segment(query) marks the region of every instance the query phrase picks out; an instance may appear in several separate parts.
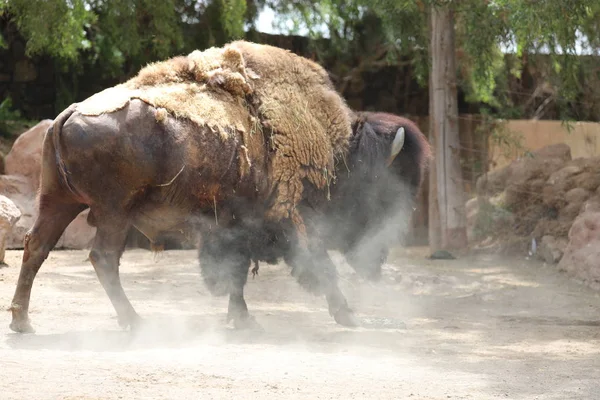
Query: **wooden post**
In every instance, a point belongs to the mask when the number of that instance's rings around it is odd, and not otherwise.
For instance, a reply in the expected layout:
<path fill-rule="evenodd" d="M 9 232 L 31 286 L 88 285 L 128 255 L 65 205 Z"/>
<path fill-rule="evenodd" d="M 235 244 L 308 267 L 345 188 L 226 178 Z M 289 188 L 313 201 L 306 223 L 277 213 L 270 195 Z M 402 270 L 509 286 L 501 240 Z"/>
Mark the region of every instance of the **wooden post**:
<path fill-rule="evenodd" d="M 460 145 L 458 125 L 458 107 L 455 60 L 454 15 L 451 2 L 447 5 L 431 6 L 431 20 L 430 43 L 432 67 L 430 84 L 431 98 L 430 121 L 434 139 L 435 159 L 435 181 L 439 216 L 441 243 L 441 248 L 448 249 L 459 249 L 467 246 L 466 219 L 462 173 L 460 163 Z"/>
<path fill-rule="evenodd" d="M 436 166 L 436 160 L 438 158 L 434 156 L 434 161 L 431 163 L 428 174 L 429 178 L 428 199 L 428 237 L 429 247 L 432 252 L 442 249 L 441 230 L 437 189 Z M 430 72 L 429 77 L 429 104 L 428 121 L 427 119 L 429 141 L 435 156 L 435 134 L 432 114 L 433 106 L 433 84 L 432 75 Z M 432 34 L 432 23 L 431 10 L 429 10 L 429 16 L 428 21 L 430 34 Z M 430 44 L 429 49 L 429 58 L 432 59 L 432 48 Z"/>

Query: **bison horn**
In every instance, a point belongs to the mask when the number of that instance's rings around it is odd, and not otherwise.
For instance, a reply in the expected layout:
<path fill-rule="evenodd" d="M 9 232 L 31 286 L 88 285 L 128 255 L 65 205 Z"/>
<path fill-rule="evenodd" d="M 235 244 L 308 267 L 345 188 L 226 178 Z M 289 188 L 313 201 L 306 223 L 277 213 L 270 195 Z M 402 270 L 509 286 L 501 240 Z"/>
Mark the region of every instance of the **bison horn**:
<path fill-rule="evenodd" d="M 388 160 L 388 165 L 390 165 L 394 160 L 401 150 L 404 144 L 405 138 L 405 131 L 404 127 L 400 127 L 397 131 L 394 139 L 392 143 L 392 147 L 390 156 Z"/>

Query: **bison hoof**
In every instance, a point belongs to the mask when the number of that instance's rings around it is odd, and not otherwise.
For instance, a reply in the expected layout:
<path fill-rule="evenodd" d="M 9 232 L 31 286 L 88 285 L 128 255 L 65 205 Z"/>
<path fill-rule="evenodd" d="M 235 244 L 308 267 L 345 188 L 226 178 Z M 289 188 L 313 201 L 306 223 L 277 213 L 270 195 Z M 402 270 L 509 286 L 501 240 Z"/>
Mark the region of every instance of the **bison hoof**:
<path fill-rule="evenodd" d="M 35 329 L 32 326 L 30 322 L 26 320 L 24 321 L 17 321 L 13 320 L 10 325 L 10 329 L 15 332 L 20 333 L 35 333 Z"/>
<path fill-rule="evenodd" d="M 244 318 L 239 318 L 233 319 L 233 325 L 236 330 L 246 330 L 261 331 L 265 331 L 262 327 L 256 320 L 254 316 L 248 316 Z"/>
<path fill-rule="evenodd" d="M 354 314 L 350 309 L 346 307 L 342 307 L 334 314 L 334 318 L 337 323 L 343 326 L 350 327 L 359 327 L 360 323 Z"/>
<path fill-rule="evenodd" d="M 143 324 L 143 320 L 139 315 L 135 314 L 135 315 L 122 318 L 118 316 L 118 323 L 121 328 L 125 330 L 125 329 L 130 328 L 131 331 L 135 331 L 140 329 Z"/>

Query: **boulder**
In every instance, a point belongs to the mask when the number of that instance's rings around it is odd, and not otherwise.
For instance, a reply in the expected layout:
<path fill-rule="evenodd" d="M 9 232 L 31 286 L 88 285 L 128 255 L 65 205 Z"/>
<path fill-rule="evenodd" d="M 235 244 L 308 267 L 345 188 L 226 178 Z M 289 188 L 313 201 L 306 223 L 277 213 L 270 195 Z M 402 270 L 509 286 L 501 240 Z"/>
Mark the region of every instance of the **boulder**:
<path fill-rule="evenodd" d="M 565 193 L 564 198 L 566 205 L 559 210 L 559 219 L 566 221 L 573 221 L 579 214 L 581 210 L 583 205 L 588 199 L 590 197 L 591 193 L 585 189 L 578 187 L 572 189 Z"/>
<path fill-rule="evenodd" d="M 22 176 L 28 179 L 33 187 L 35 192 L 39 186 L 41 166 L 42 144 L 46 132 L 54 121 L 47 119 L 43 120 L 33 127 L 19 136 L 14 143 L 10 151 L 5 158 L 5 174 L 10 175 Z"/>
<path fill-rule="evenodd" d="M 558 238 L 566 238 L 570 229 L 572 225 L 572 221 L 562 220 L 547 218 L 540 218 L 536 224 L 531 236 L 539 240 L 543 239 L 544 236 L 552 236 Z"/>
<path fill-rule="evenodd" d="M 550 176 L 547 183 L 550 185 L 554 185 L 568 180 L 570 177 L 574 176 L 583 172 L 583 167 L 575 164 L 570 164 L 572 165 L 567 165 L 553 173 Z"/>
<path fill-rule="evenodd" d="M 586 171 L 582 173 L 575 176 L 573 180 L 575 187 L 584 189 L 592 192 L 596 190 L 600 185 L 600 171 Z"/>
<path fill-rule="evenodd" d="M 581 205 L 592 195 L 589 191 L 584 188 L 578 187 L 570 190 L 565 194 L 565 199 L 568 204 L 577 204 Z"/>
<path fill-rule="evenodd" d="M 511 175 L 511 165 L 507 166 L 487 173 L 478 178 L 476 182 L 476 192 L 478 196 L 492 196 L 501 192 L 504 191 L 507 182 Z"/>
<path fill-rule="evenodd" d="M 520 198 L 520 194 L 525 192 L 525 183 L 532 180 L 546 180 L 550 174 L 560 168 L 567 162 L 571 161 L 571 154 L 570 147 L 563 143 L 548 146 L 534 151 L 527 156 L 517 159 L 507 166 L 490 172 L 482 176 L 477 180 L 476 189 L 478 196 L 492 196 L 501 192 L 512 186 L 507 192 L 508 202 L 511 204 L 518 202 Z M 539 187 L 543 186 L 540 181 L 536 183 Z"/>
<path fill-rule="evenodd" d="M 561 221 L 568 221 L 572 222 L 580 213 L 581 208 L 582 204 L 578 203 L 576 204 L 568 204 L 559 211 L 558 215 L 558 219 Z"/>
<path fill-rule="evenodd" d="M 570 147 L 564 143 L 559 143 L 547 146 L 546 146 L 537 150 L 532 153 L 535 158 L 556 159 L 564 163 L 568 162 L 572 159 Z"/>
<path fill-rule="evenodd" d="M 510 228 L 515 222 L 515 218 L 514 214 L 502 207 L 501 196 L 497 196 L 488 201 L 477 198 L 470 201 L 466 204 L 467 212 L 467 236 L 469 241 L 474 241 L 485 237 L 494 232 L 505 231 Z"/>
<path fill-rule="evenodd" d="M 21 217 L 21 212 L 13 202 L 7 197 L 0 195 L 0 263 L 4 263 L 6 240 L 12 232 L 13 227 Z"/>
<path fill-rule="evenodd" d="M 469 242 L 475 239 L 475 228 L 477 220 L 479 209 L 479 203 L 477 198 L 473 198 L 468 200 L 465 207 L 466 211 L 467 225 L 467 238 Z"/>
<path fill-rule="evenodd" d="M 537 256 L 542 260 L 550 264 L 555 264 L 559 262 L 563 256 L 565 250 L 568 244 L 567 238 L 557 238 L 553 236 L 548 235 L 543 237 L 538 246 L 537 252 Z"/>
<path fill-rule="evenodd" d="M 58 247 L 70 249 L 86 249 L 91 248 L 92 242 L 95 236 L 96 228 L 91 226 L 87 222 L 87 218 L 89 213 L 89 209 L 79 214 L 70 224 L 65 231 L 56 246 Z"/>
<path fill-rule="evenodd" d="M 525 203 L 529 201 L 535 201 L 542 200 L 543 196 L 543 188 L 551 173 L 561 168 L 563 164 L 561 160 L 557 159 L 529 158 L 524 158 L 514 162 L 512 165 L 512 175 L 506 186 L 506 205 L 510 207 Z M 534 191 L 531 187 L 532 183 L 536 188 Z"/>
<path fill-rule="evenodd" d="M 12 229 L 10 233 L 6 237 L 6 249 L 22 249 L 25 235 L 35 222 L 38 214 L 36 199 L 36 193 L 27 179 L 21 176 L 0 175 L 0 195 L 6 196 L 14 203 L 21 213 L 21 216 Z M 87 215 L 90 210 L 85 210 L 68 226 L 56 245 L 58 247 L 73 249 L 88 249 L 95 234 L 95 228 L 90 226 L 87 222 Z"/>
<path fill-rule="evenodd" d="M 585 212 L 579 215 L 574 222 L 569 232 L 569 240 L 563 256 L 559 264 L 559 269 L 564 271 L 577 278 L 595 289 L 600 289 L 600 212 L 595 212 Z"/>
<path fill-rule="evenodd" d="M 21 217 L 14 226 L 10 234 L 7 235 L 5 244 L 7 249 L 16 249 L 23 248 L 23 241 L 26 233 L 34 223 L 36 215 L 36 193 L 33 189 L 29 180 L 22 176 L 6 175 L 0 175 L 0 194 L 10 199 L 17 207 L 21 213 Z"/>
<path fill-rule="evenodd" d="M 573 177 L 583 172 L 583 170 L 581 166 L 571 164 L 559 169 L 551 174 L 547 180 L 545 186 L 542 191 L 542 198 L 545 205 L 555 208 L 560 209 L 567 206 L 568 203 L 565 197 L 567 192 L 575 187 Z"/>
<path fill-rule="evenodd" d="M 600 212 L 600 198 L 596 196 L 587 200 L 582 206 L 580 210 L 580 215 L 581 213 L 590 212 Z"/>

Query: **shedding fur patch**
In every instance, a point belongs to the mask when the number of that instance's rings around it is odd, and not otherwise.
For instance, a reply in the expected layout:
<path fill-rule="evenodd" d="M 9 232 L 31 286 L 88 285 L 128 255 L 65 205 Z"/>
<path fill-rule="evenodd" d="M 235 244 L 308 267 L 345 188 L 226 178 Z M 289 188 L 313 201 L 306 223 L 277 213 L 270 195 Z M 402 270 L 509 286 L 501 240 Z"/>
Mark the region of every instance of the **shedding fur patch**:
<path fill-rule="evenodd" d="M 127 82 L 99 93 L 79 104 L 79 112 L 88 115 L 96 115 L 124 108 L 130 99 L 140 99 L 178 118 L 187 118 L 200 126 L 207 126 L 220 133 L 223 139 L 231 138 L 230 132 L 234 130 L 242 134 L 243 141 L 240 145 L 240 172 L 243 176 L 251 167 L 248 148 L 253 147 L 248 139 L 250 135 L 262 134 L 267 144 L 261 152 L 269 157 L 269 185 L 274 194 L 274 204 L 266 216 L 274 219 L 291 218 L 303 233 L 303 223 L 296 209 L 303 196 L 305 180 L 327 195 L 336 159 L 345 157 L 351 133 L 351 112 L 343 99 L 335 90 L 325 70 L 319 64 L 281 48 L 242 41 L 235 41 L 221 48 L 212 48 L 148 65 Z M 165 119 L 156 112 L 157 121 Z"/>
<path fill-rule="evenodd" d="M 225 140 L 231 138 L 231 133 L 236 131 L 241 132 L 248 129 L 248 112 L 241 98 L 234 96 L 227 92 L 210 90 L 204 84 L 188 83 L 162 83 L 152 86 L 137 88 L 129 88 L 127 83 L 103 90 L 78 104 L 77 108 L 80 113 L 86 115 L 97 115 L 113 112 L 123 108 L 133 99 L 139 99 L 157 108 L 156 121 L 165 121 L 167 112 L 177 118 L 186 118 L 194 122 L 200 127 L 205 126 L 218 133 Z"/>
<path fill-rule="evenodd" d="M 157 108 L 155 112 L 155 118 L 157 122 L 161 122 L 167 119 L 168 113 L 164 108 Z"/>

